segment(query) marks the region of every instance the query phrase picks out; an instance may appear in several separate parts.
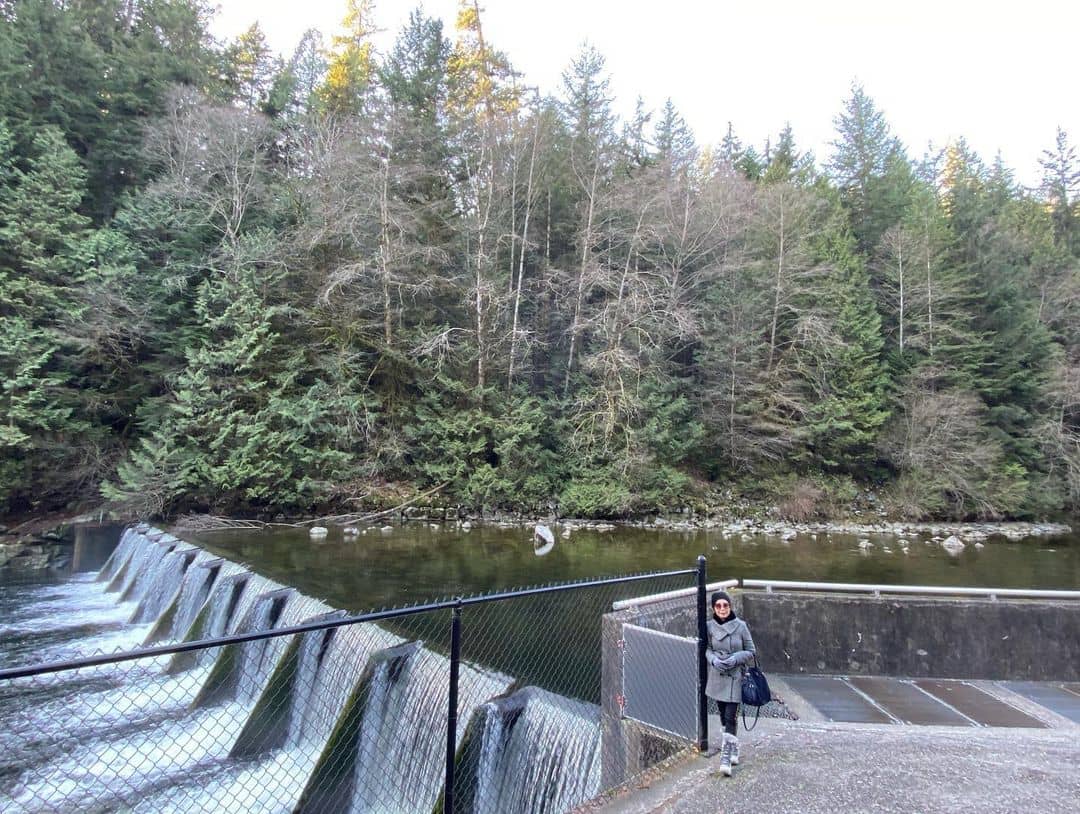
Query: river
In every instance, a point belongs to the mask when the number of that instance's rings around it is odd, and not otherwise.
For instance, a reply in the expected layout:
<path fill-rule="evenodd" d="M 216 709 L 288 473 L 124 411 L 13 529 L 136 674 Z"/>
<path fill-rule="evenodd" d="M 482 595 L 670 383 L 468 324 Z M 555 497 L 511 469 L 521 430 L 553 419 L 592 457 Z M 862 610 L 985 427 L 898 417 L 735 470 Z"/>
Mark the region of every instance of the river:
<path fill-rule="evenodd" d="M 445 610 L 341 629 L 331 640 L 312 633 L 289 657 L 286 638 L 244 645 L 234 659 L 226 653 L 173 670 L 158 661 L 107 666 L 85 674 L 14 681 L 0 687 L 0 809 L 18 811 L 150 810 L 289 810 L 312 789 L 332 788 L 342 799 L 329 810 L 373 811 L 368 795 L 398 810 L 430 811 L 440 791 L 450 613 Z M 634 573 L 693 568 L 699 553 L 707 554 L 711 579 L 758 578 L 1073 589 L 1080 587 L 1080 541 L 1075 536 L 970 544 L 954 557 L 936 542 L 910 537 L 904 546 L 894 536 L 808 535 L 787 541 L 761 535 L 722 536 L 718 531 L 677 533 L 631 528 L 574 531 L 541 557 L 535 553 L 531 528 L 438 526 L 417 523 L 345 537 L 336 529 L 326 540 L 311 540 L 303 530 L 206 534 L 189 539 L 207 550 L 199 553 L 172 539 L 169 549 L 132 531 L 121 551 L 134 566 L 94 578 L 113 541 L 84 539 L 76 548 L 72 576 L 0 581 L 0 667 L 135 648 L 149 640 L 169 596 L 178 597 L 167 637 L 182 638 L 201 618 L 213 635 L 288 626 L 335 608 L 359 611 L 518 587 Z M 521 801 L 489 809 L 530 813 L 567 810 L 600 791 L 601 618 L 615 599 L 693 584 L 692 573 L 639 583 L 592 587 L 466 607 L 462 615 L 462 699 L 458 747 L 470 730 L 477 746 L 458 757 L 479 800 L 525 788 Z M 250 745 L 257 711 L 288 709 L 289 738 L 270 750 Z M 350 709 L 362 710 L 355 747 L 332 740 Z M 355 755 L 355 769 L 334 780 L 317 767 L 322 755 L 333 765 L 342 756 Z M 217 581 L 200 615 L 181 610 L 208 578 Z M 213 676 L 235 677 L 233 694 L 203 703 L 207 687 L 232 687 Z M 524 784 L 519 779 L 538 765 L 541 778 Z M 108 593 L 108 579 L 124 583 Z M 279 682 L 292 675 L 292 691 Z M 378 748 L 364 745 L 379 734 Z"/>
<path fill-rule="evenodd" d="M 957 557 L 924 538 L 908 537 L 907 554 L 894 536 L 828 534 L 802 535 L 788 542 L 762 535 L 723 536 L 719 531 L 676 532 L 622 527 L 606 532 L 578 528 L 567 538 L 560 537 L 548 555 L 535 556 L 531 528 L 432 526 L 418 522 L 384 530 L 372 529 L 353 539 L 334 529 L 325 540 L 310 540 L 304 530 L 221 532 L 192 536 L 191 541 L 221 556 L 247 564 L 255 571 L 343 609 L 358 611 L 431 599 L 588 578 L 695 567 L 698 554 L 705 554 L 710 581 L 735 578 L 989 587 L 1080 589 L 1080 534 L 1012 541 L 992 537 L 982 548 L 969 544 Z"/>

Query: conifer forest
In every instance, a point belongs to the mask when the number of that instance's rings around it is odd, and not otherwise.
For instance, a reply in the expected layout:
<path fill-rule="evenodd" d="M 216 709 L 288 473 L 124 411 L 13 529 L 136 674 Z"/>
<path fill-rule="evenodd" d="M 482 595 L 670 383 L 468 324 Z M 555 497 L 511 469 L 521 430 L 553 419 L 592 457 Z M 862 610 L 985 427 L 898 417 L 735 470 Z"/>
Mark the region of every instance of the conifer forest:
<path fill-rule="evenodd" d="M 257 24 L 232 42 L 213 39 L 204 0 L 0 0 L 0 515 L 104 504 L 147 516 L 182 512 L 303 513 L 440 487 L 444 499 L 477 508 L 556 507 L 564 515 L 617 516 L 724 495 L 775 497 L 810 515 L 865 488 L 875 489 L 893 516 L 905 518 L 1043 518 L 1080 508 L 1080 160 L 1067 132 L 1047 133 L 1039 187 L 1023 187 L 1000 158 L 978 155 L 962 140 L 917 154 L 899 141 L 869 88 L 854 84 L 836 103 L 832 152 L 811 156 L 783 120 L 766 145 L 740 141 L 736 122 L 721 134 L 692 134 L 673 104 L 619 118 L 603 55 L 583 45 L 557 88 L 535 89 L 483 30 L 483 8 L 464 0 L 454 29 L 416 10 L 385 53 L 373 47 L 378 12 L 369 0 L 343 0 L 343 33 L 307 32 L 291 57 L 273 54 Z"/>

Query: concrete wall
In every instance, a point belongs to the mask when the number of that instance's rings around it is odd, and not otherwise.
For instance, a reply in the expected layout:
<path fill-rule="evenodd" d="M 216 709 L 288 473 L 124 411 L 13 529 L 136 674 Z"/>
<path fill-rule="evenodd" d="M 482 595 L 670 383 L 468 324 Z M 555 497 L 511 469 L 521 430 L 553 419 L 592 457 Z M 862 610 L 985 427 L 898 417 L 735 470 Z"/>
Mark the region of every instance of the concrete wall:
<path fill-rule="evenodd" d="M 740 614 L 749 622 L 763 669 L 781 673 L 868 674 L 896 676 L 1030 680 L 1080 680 L 1080 601 L 893 597 L 805 592 L 773 592 L 744 590 L 739 592 Z"/>
<path fill-rule="evenodd" d="M 835 593 L 729 590 L 737 613 L 748 622 L 757 647 L 760 665 L 768 673 L 862 674 L 910 677 L 1080 681 L 1080 601 L 890 597 Z M 620 645 L 623 625 L 628 623 L 681 636 L 697 637 L 696 596 L 655 603 L 603 616 L 601 719 L 604 788 L 615 785 L 651 765 L 644 736 L 655 736 L 621 715 L 618 699 L 623 694 Z"/>

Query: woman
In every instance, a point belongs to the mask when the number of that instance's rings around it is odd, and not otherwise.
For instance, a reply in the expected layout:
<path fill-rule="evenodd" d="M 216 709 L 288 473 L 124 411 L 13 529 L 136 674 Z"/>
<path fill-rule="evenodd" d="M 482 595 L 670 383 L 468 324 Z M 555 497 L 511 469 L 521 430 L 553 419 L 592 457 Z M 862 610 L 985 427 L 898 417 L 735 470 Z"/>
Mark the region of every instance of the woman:
<path fill-rule="evenodd" d="M 737 714 L 741 697 L 741 689 L 744 667 L 754 656 L 756 649 L 747 624 L 736 615 L 727 592 L 719 591 L 712 594 L 711 598 L 713 613 L 712 618 L 707 622 L 708 638 L 706 657 L 710 666 L 705 694 L 716 701 L 723 724 L 724 731 L 720 770 L 727 776 L 732 775 L 732 766 L 738 764 Z"/>

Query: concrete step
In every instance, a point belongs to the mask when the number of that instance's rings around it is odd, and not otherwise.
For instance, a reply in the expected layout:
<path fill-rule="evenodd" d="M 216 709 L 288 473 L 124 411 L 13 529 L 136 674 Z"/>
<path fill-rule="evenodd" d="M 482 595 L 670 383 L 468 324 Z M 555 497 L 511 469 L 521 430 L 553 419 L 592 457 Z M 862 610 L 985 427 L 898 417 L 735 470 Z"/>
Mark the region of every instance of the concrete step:
<path fill-rule="evenodd" d="M 1007 689 L 1020 695 L 1047 709 L 1080 725 L 1080 684 L 1061 682 L 1040 682 L 1004 681 L 999 683 Z"/>
<path fill-rule="evenodd" d="M 987 682 L 938 679 L 912 679 L 875 676 L 779 675 L 779 679 L 826 721 L 837 722 L 926 726 L 1046 728 L 1048 723 L 1008 701 L 1008 693 L 996 694 L 988 691 Z M 1080 694 L 1061 684 L 1026 682 L 1000 682 L 1000 686 L 1073 721 L 1080 722 Z"/>

